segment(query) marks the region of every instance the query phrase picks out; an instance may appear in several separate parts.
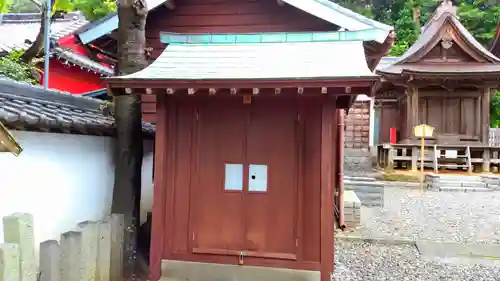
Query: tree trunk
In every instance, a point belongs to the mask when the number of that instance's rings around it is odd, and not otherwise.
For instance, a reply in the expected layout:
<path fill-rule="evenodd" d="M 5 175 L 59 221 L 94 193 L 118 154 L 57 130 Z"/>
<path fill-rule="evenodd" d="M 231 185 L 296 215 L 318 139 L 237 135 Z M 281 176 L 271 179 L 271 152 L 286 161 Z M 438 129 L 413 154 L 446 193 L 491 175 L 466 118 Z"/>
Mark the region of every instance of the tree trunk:
<path fill-rule="evenodd" d="M 43 4 L 41 10 L 41 22 L 39 31 L 35 40 L 29 48 L 22 54 L 21 59 L 23 61 L 26 63 L 31 63 L 33 59 L 37 57 L 41 52 L 43 50 L 45 38 L 44 36 L 45 22 L 45 18 L 47 10 L 46 4 Z M 52 12 L 54 7 L 56 0 L 52 0 L 50 3 L 52 9 L 51 10 Z"/>
<path fill-rule="evenodd" d="M 112 212 L 124 214 L 125 222 L 124 253 L 124 277 L 128 280 L 135 280 L 136 262 L 136 240 L 139 223 L 141 190 L 141 174 L 143 151 L 141 105 L 141 96 L 133 95 L 118 96 L 114 99 L 115 105 L 115 119 L 117 131 L 117 154 L 113 195 Z M 147 9 L 145 0 L 120 0 L 118 6 L 119 25 L 118 30 L 118 54 L 117 75 L 123 75 L 133 73 L 147 66 L 147 61 L 145 57 L 145 28 Z"/>

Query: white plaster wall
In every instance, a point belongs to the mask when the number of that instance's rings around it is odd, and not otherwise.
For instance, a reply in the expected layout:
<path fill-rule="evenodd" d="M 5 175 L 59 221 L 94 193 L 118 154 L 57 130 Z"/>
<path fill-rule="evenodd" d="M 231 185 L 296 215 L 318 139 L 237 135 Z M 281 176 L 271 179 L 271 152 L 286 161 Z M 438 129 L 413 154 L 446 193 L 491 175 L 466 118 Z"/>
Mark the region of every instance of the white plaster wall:
<path fill-rule="evenodd" d="M 19 131 L 11 131 L 15 137 L 24 149 L 20 156 L 16 157 L 8 153 L 0 153 L 0 217 L 17 212 L 27 212 L 34 215 L 35 225 L 35 243 L 39 243 L 49 239 L 59 239 L 61 233 L 73 229 L 79 221 L 102 219 L 110 213 L 114 175 L 114 140 L 110 137 L 103 137 L 33 132 Z M 144 198 L 153 198 L 147 193 L 152 191 L 151 166 L 152 168 L 151 142 L 145 142 L 145 157 L 143 173 Z M 0 242 L 3 242 L 3 224 L 0 220 Z"/>

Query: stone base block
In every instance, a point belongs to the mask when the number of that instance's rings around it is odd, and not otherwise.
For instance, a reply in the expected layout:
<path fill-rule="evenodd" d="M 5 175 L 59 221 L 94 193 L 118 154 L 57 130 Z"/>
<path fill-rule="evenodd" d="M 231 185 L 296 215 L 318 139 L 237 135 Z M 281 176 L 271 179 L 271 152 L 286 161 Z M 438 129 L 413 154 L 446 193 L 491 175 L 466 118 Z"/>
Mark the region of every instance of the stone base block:
<path fill-rule="evenodd" d="M 353 225 L 359 225 L 361 220 L 361 202 L 355 192 L 351 190 L 346 190 L 348 191 L 344 191 L 344 222 L 352 226 Z"/>
<path fill-rule="evenodd" d="M 161 269 L 161 277 L 160 281 L 164 280 L 167 281 L 218 281 L 222 280 L 227 281 L 253 281 L 257 280 L 262 281 L 320 281 L 320 271 L 299 270 L 256 266 L 244 266 L 224 264 L 207 263 L 170 260 L 162 260 Z"/>

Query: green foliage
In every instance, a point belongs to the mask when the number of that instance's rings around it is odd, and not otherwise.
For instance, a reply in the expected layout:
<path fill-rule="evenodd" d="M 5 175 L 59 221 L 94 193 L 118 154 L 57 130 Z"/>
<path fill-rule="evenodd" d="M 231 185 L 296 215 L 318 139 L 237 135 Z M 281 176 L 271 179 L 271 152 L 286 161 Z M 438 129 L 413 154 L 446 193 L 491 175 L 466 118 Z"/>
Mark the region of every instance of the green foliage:
<path fill-rule="evenodd" d="M 74 8 L 73 2 L 70 0 L 52 0 L 55 1 L 55 2 L 52 9 L 52 13 L 53 13 L 58 10 L 66 11 L 68 12 L 73 10 Z"/>
<path fill-rule="evenodd" d="M 72 0 L 75 9 L 81 11 L 89 21 L 94 21 L 99 19 L 109 14 L 117 9 L 116 2 L 115 0 Z"/>
<path fill-rule="evenodd" d="M 13 2 L 8 11 L 10 13 L 35 13 L 40 12 L 40 11 L 39 7 L 29 0 L 18 0 Z"/>
<path fill-rule="evenodd" d="M 5 57 L 0 58 L 0 76 L 4 76 L 12 79 L 18 81 L 26 82 L 28 83 L 35 84 L 38 82 L 34 78 L 32 74 L 35 70 L 34 66 L 24 63 L 20 58 L 24 51 L 20 50 L 16 50 L 9 53 L 9 55 Z"/>
<path fill-rule="evenodd" d="M 497 23 L 500 12 L 500 5 L 489 4 L 490 0 L 475 0 L 473 1 L 463 1 L 459 7 L 459 16 L 462 23 L 474 36 L 478 41 L 486 45 L 491 41 L 494 36 Z"/>
<path fill-rule="evenodd" d="M 112 12 L 116 11 L 116 0 L 55 0 L 55 2 L 52 11 L 62 10 L 67 12 L 76 10 L 81 11 L 86 18 L 90 21 L 95 21 L 107 15 Z M 39 12 L 41 9 L 30 0 L 0 0 L 0 13 L 16 13 Z M 48 0 L 39 0 L 40 2 L 44 3 Z"/>
<path fill-rule="evenodd" d="M 396 38 L 396 42 L 395 46 L 391 50 L 391 55 L 396 56 L 400 56 L 417 40 L 420 33 L 420 26 L 417 25 L 413 19 L 413 8 L 411 2 L 406 2 L 400 11 L 398 16 L 394 22 L 394 26 L 397 26 Z"/>
<path fill-rule="evenodd" d="M 369 0 L 344 0 L 340 2 L 342 2 L 342 6 L 370 18 L 374 17 L 373 16 L 371 5 L 371 1 Z"/>
<path fill-rule="evenodd" d="M 500 92 L 497 92 L 493 97 L 491 101 L 490 121 L 490 126 L 494 128 L 496 128 L 500 127 Z"/>
<path fill-rule="evenodd" d="M 13 2 L 13 0 L 0 0 L 0 13 L 7 13 L 9 12 L 9 8 L 12 6 Z"/>

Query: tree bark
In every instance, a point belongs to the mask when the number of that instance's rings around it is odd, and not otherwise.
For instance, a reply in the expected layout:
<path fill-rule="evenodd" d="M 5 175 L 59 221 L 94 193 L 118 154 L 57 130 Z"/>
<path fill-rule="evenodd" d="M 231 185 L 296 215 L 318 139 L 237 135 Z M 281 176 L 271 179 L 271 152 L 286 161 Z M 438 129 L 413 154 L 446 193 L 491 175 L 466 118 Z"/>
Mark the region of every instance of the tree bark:
<path fill-rule="evenodd" d="M 141 96 L 134 94 L 119 96 L 114 99 L 115 107 L 115 119 L 117 131 L 117 154 L 112 206 L 112 212 L 123 214 L 125 219 L 124 256 L 124 277 L 128 280 L 134 280 L 136 271 L 136 240 L 139 223 L 141 190 L 141 174 L 143 151 L 141 105 Z M 145 57 L 145 29 L 147 9 L 145 0 L 120 0 L 118 6 L 119 25 L 118 30 L 118 62 L 116 71 L 118 75 L 124 75 L 136 72 L 147 66 L 147 61 Z"/>
<path fill-rule="evenodd" d="M 22 54 L 21 59 L 23 61 L 28 64 L 32 62 L 32 60 L 38 56 L 41 52 L 43 50 L 45 38 L 44 36 L 45 22 L 45 18 L 47 10 L 46 4 L 43 4 L 41 8 L 41 22 L 39 31 L 35 40 L 29 48 Z M 52 0 L 50 3 L 52 9 L 51 10 L 52 12 L 54 7 L 56 0 Z"/>

